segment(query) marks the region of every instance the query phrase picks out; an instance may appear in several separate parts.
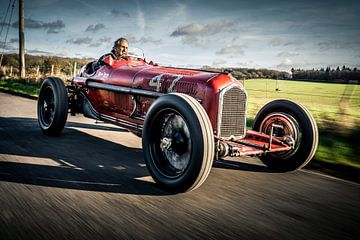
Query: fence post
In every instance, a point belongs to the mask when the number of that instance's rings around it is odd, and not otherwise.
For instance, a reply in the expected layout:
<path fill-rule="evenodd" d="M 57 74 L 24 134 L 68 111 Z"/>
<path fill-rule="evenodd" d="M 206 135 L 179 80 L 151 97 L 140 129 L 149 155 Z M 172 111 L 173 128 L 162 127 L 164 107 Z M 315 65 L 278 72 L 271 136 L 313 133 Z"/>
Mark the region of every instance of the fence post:
<path fill-rule="evenodd" d="M 77 76 L 76 75 L 77 62 L 74 62 L 73 67 L 73 77 Z"/>
<path fill-rule="evenodd" d="M 266 80 L 266 100 L 268 97 L 268 77 Z"/>
<path fill-rule="evenodd" d="M 38 78 L 39 74 L 39 66 L 38 64 L 36 71 L 36 75 Z"/>
<path fill-rule="evenodd" d="M 54 75 L 54 64 L 52 64 L 51 67 L 51 76 Z"/>

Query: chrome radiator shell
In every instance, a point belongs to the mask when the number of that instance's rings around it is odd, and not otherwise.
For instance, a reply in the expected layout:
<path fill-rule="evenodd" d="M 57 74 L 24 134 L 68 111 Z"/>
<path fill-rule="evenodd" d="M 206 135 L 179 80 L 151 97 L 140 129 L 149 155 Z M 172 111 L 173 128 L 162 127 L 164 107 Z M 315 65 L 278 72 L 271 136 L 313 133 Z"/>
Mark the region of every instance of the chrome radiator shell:
<path fill-rule="evenodd" d="M 220 90 L 219 97 L 219 101 L 217 129 L 217 136 L 228 140 L 231 139 L 240 139 L 245 137 L 246 129 L 246 123 L 247 101 L 247 93 L 245 89 L 242 85 L 238 84 L 232 84 Z"/>

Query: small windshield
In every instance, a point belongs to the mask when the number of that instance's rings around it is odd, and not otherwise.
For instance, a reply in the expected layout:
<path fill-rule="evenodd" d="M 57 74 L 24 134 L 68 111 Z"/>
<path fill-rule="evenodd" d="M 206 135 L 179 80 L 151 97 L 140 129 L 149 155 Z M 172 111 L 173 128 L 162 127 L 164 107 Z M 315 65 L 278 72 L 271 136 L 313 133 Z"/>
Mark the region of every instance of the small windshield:
<path fill-rule="evenodd" d="M 134 47 L 130 47 L 128 51 L 128 57 L 134 58 L 138 59 L 137 58 L 145 59 L 144 53 L 142 49 L 140 48 Z"/>

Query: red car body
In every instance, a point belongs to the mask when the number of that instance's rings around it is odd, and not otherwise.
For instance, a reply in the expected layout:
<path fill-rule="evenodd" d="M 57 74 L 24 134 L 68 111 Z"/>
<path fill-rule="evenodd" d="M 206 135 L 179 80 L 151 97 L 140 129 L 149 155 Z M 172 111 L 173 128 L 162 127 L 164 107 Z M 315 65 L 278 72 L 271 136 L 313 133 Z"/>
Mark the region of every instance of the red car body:
<path fill-rule="evenodd" d="M 119 61 L 112 60 L 110 56 L 104 59 L 105 64 L 95 71 L 93 71 L 91 62 L 82 68 L 78 77 L 70 79 L 71 84 L 65 87 L 61 79 L 55 78 L 46 78 L 41 87 L 38 102 L 38 118 L 40 127 L 45 134 L 55 136 L 60 134 L 66 122 L 68 109 L 73 114 L 82 113 L 87 117 L 112 123 L 125 128 L 143 138 L 143 152 L 148 169 L 155 181 L 167 188 L 176 191 L 188 191 L 196 188 L 204 182 L 210 171 L 213 160 L 229 156 L 257 155 L 269 167 L 288 171 L 297 169 L 306 165 L 314 155 L 317 147 L 318 135 L 316 123 L 309 111 L 303 106 L 288 100 L 282 99 L 270 102 L 261 109 L 254 120 L 253 130 L 246 130 L 247 93 L 243 85 L 232 76 L 230 71 L 216 72 L 192 69 L 165 67 L 147 63 L 143 58 L 132 57 Z"/>
<path fill-rule="evenodd" d="M 141 96 L 139 100 L 141 104 L 136 107 L 136 113 L 137 119 L 131 118 L 134 107 L 134 102 L 131 94 L 124 93 L 115 95 L 110 91 L 97 88 L 88 88 L 88 94 L 95 109 L 100 113 L 109 115 L 139 124 L 139 127 L 129 127 L 132 130 L 140 132 L 144 121 L 137 118 L 145 118 L 146 114 L 151 104 L 156 98 L 166 93 L 175 92 L 185 93 L 197 99 L 202 101 L 202 105 L 207 112 L 215 132 L 216 132 L 218 105 L 217 103 L 219 90 L 231 84 L 241 84 L 235 83 L 230 79 L 230 74 L 224 73 L 209 72 L 198 70 L 194 70 L 155 66 L 147 64 L 144 60 L 140 60 L 114 61 L 111 65 L 106 65 L 97 70 L 95 74 L 85 77 L 77 77 L 72 81 L 78 86 L 85 87 L 89 81 L 132 89 L 141 90 L 152 92 L 151 96 Z M 128 128 L 126 124 L 116 123 L 119 125 Z"/>
<path fill-rule="evenodd" d="M 109 116 L 114 117 L 105 119 L 114 124 L 121 126 L 141 135 L 142 129 L 147 112 L 152 103 L 160 96 L 173 92 L 182 93 L 189 95 L 199 101 L 207 113 L 213 128 L 214 136 L 218 139 L 223 140 L 236 151 L 231 153 L 234 156 L 240 156 L 264 153 L 266 151 L 281 151 L 290 149 L 291 147 L 279 141 L 273 140 L 271 149 L 266 148 L 269 143 L 269 136 L 251 131 L 246 132 L 246 118 L 247 94 L 242 84 L 233 77 L 230 72 L 212 72 L 195 69 L 187 69 L 156 66 L 151 64 L 147 64 L 143 59 L 132 59 L 117 61 L 108 57 L 105 61 L 109 64 L 102 67 L 90 76 L 83 72 L 81 76 L 73 79 L 73 83 L 81 87 L 87 87 L 87 95 L 95 110 L 104 117 Z M 241 94 L 236 103 L 238 109 L 231 109 L 227 112 L 231 114 L 229 118 L 238 115 L 239 118 L 234 121 L 228 119 L 227 124 L 230 129 L 227 129 L 228 134 L 222 134 L 220 123 L 221 119 L 219 111 L 223 106 L 220 96 L 220 92 L 228 88 L 236 88 L 240 90 Z M 121 87 L 122 89 L 115 94 L 115 87 Z M 140 99 L 134 100 L 134 94 L 138 94 Z"/>

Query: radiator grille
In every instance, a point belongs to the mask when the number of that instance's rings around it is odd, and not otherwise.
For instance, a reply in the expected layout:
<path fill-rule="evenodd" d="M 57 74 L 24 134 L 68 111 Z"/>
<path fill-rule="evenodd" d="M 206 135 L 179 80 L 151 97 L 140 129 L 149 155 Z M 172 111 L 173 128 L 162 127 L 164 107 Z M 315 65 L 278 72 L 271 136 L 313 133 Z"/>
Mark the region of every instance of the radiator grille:
<path fill-rule="evenodd" d="M 246 111 L 247 95 L 245 90 L 238 86 L 225 89 L 220 94 L 220 109 L 221 109 L 219 118 L 220 124 L 219 134 L 221 137 L 228 138 L 234 137 L 235 138 L 240 138 L 244 137 L 246 129 Z"/>

